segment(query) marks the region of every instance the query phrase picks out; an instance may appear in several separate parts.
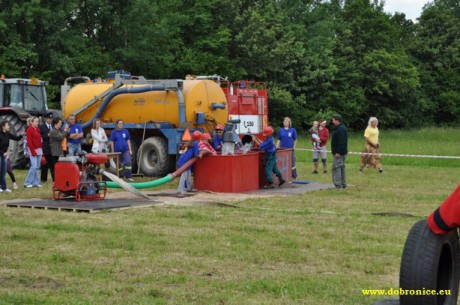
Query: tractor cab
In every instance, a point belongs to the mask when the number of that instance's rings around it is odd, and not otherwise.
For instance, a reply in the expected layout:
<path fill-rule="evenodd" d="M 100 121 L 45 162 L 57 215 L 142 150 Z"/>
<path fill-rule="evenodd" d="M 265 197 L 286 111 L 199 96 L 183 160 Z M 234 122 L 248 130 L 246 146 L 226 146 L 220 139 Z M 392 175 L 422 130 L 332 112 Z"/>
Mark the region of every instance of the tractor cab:
<path fill-rule="evenodd" d="M 41 117 L 48 109 L 47 104 L 47 99 L 45 87 L 49 82 L 41 81 L 35 78 L 29 79 L 15 78 L 7 79 L 3 74 L 0 78 L 0 121 L 8 121 L 12 133 L 17 135 L 23 133 L 26 129 L 26 120 L 31 116 Z M 11 163 L 13 167 L 26 167 L 29 159 L 25 157 L 23 149 L 23 139 L 16 141 L 11 141 L 9 146 Z"/>
<path fill-rule="evenodd" d="M 18 79 L 20 78 L 6 79 L 0 79 L 0 98 L 2 110 L 6 108 L 10 108 L 14 111 L 19 112 L 26 112 L 31 115 L 40 116 L 47 110 L 47 99 L 45 87 L 48 83 L 37 79 Z"/>

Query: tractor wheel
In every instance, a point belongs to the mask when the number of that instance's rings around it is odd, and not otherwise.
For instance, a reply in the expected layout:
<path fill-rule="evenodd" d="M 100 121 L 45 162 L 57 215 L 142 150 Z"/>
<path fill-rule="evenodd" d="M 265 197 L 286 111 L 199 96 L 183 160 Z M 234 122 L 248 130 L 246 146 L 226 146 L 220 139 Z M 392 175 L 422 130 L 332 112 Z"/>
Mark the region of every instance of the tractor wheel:
<path fill-rule="evenodd" d="M 427 224 L 426 219 L 418 222 L 413 226 L 408 235 L 403 252 L 400 270 L 400 287 L 403 291 L 408 290 L 410 294 L 414 294 L 421 293 L 418 295 L 406 295 L 401 292 L 400 299 L 400 305 L 453 305 L 457 304 L 457 300 L 459 284 L 459 244 L 457 230 L 452 230 L 448 235 L 437 235 L 431 232 Z M 442 290 L 448 290 L 449 295 L 438 293 Z M 438 295 L 431 295 L 431 290 L 435 290 Z M 430 291 L 430 295 L 426 294 L 425 291 Z"/>
<path fill-rule="evenodd" d="M 131 140 L 132 154 L 131 158 L 132 168 L 132 174 L 136 174 L 138 169 L 138 156 L 137 158 L 139 148 L 138 144 L 134 141 Z"/>
<path fill-rule="evenodd" d="M 12 166 L 16 168 L 25 168 L 29 163 L 29 159 L 24 156 L 24 152 L 23 148 L 24 138 L 18 141 L 10 140 L 9 149 L 9 154 Z M 19 135 L 24 132 L 26 127 L 25 122 L 19 119 L 16 115 L 12 114 L 7 114 L 5 115 L 1 115 L 0 118 L 1 121 L 7 121 L 10 126 L 10 132 L 15 135 Z"/>
<path fill-rule="evenodd" d="M 152 137 L 147 139 L 146 139 L 139 150 L 139 156 L 140 160 L 139 165 L 142 173 L 147 176 L 162 176 L 167 174 L 171 169 L 172 158 L 168 155 L 168 151 L 167 140 L 163 138 L 159 137 Z"/>

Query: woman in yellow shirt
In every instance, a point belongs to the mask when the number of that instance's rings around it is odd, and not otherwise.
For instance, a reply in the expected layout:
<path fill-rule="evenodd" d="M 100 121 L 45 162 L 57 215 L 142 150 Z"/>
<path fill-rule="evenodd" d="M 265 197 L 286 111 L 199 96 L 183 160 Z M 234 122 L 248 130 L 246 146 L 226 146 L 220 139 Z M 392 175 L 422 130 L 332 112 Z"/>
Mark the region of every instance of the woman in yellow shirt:
<path fill-rule="evenodd" d="M 379 172 L 383 173 L 382 163 L 381 165 L 379 150 L 380 146 L 379 138 L 378 121 L 377 117 L 371 117 L 368 122 L 368 126 L 365 131 L 364 135 L 365 143 L 363 151 L 364 154 L 361 155 L 360 163 L 360 167 L 359 169 L 361 175 L 364 167 L 371 167 L 378 168 Z"/>

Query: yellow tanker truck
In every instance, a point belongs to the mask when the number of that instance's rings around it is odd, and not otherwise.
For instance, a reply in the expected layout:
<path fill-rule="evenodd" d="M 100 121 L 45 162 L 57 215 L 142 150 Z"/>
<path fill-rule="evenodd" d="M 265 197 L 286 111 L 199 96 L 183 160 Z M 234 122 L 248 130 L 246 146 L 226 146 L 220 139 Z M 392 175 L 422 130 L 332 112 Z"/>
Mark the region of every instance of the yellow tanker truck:
<path fill-rule="evenodd" d="M 225 94 L 219 85 L 211 80 L 148 80 L 142 77 L 132 77 L 128 74 L 112 72 L 106 81 L 86 81 L 71 87 L 67 81 L 61 88 L 61 105 L 64 118 L 71 114 L 76 115 L 76 121 L 80 123 L 85 131 L 85 135 L 89 135 L 94 119 L 100 118 L 108 135 L 115 127 L 115 121 L 121 118 L 124 122 L 124 127 L 129 130 L 132 138 L 133 154 L 133 171 L 137 171 L 137 164 L 142 173 L 147 176 L 160 176 L 170 172 L 175 166 L 176 156 L 185 128 L 200 129 L 211 133 L 216 124 L 225 124 L 228 119 L 228 107 Z"/>

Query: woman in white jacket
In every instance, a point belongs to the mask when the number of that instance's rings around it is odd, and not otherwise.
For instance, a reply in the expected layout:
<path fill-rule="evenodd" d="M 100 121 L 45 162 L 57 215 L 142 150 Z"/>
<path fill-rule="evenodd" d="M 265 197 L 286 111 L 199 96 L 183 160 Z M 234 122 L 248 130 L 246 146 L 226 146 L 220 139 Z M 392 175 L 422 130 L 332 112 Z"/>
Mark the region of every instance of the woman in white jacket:
<path fill-rule="evenodd" d="M 93 125 L 91 131 L 91 135 L 93 139 L 93 145 L 91 151 L 94 153 L 103 153 L 107 152 L 107 143 L 109 140 L 106 135 L 105 131 L 101 126 L 101 121 L 100 119 L 96 119 L 93 121 Z"/>

